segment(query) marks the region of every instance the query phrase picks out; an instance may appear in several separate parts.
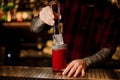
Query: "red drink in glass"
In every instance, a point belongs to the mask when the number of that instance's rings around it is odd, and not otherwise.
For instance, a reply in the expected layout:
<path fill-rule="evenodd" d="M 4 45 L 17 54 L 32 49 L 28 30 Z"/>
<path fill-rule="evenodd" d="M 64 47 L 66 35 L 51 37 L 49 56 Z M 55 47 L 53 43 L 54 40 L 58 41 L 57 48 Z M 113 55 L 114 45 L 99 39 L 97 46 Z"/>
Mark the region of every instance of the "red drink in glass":
<path fill-rule="evenodd" d="M 53 45 L 52 50 L 52 67 L 53 71 L 62 71 L 66 66 L 66 49 L 67 49 L 65 44 L 61 45 Z"/>

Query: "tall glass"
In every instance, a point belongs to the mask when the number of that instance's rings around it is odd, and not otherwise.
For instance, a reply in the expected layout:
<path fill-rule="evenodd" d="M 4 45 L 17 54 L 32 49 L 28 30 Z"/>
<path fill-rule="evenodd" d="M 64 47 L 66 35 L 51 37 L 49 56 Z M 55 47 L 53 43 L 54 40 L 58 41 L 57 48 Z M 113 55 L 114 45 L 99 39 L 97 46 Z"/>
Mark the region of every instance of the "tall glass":
<path fill-rule="evenodd" d="M 53 45 L 52 48 L 52 67 L 53 71 L 62 71 L 66 66 L 66 52 L 67 48 L 66 44 L 61 44 L 63 45 Z"/>

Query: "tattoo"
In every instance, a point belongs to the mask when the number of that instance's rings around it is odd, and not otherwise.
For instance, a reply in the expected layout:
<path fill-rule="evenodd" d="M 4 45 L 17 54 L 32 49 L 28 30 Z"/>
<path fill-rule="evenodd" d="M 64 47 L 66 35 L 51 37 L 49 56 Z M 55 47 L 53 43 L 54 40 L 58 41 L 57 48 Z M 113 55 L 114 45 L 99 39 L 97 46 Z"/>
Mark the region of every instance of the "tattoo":
<path fill-rule="evenodd" d="M 89 57 L 84 58 L 83 60 L 85 60 L 87 66 L 89 66 L 95 64 L 99 62 L 103 62 L 102 61 L 107 59 L 110 55 L 111 51 L 109 48 L 104 48 L 102 49 L 95 54 Z"/>

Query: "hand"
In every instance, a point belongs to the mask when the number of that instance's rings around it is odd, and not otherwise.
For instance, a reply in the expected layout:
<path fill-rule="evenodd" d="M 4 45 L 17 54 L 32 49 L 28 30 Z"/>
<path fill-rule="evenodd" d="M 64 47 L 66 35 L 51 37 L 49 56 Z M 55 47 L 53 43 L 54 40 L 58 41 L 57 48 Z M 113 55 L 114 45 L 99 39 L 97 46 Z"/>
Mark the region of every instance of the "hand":
<path fill-rule="evenodd" d="M 85 74 L 86 65 L 84 60 L 79 59 L 75 59 L 77 60 L 74 60 L 68 64 L 68 65 L 64 70 L 62 74 L 64 75 L 68 75 L 68 77 L 72 77 L 70 76 L 77 77 L 81 72 L 81 76 L 84 76 Z"/>
<path fill-rule="evenodd" d="M 47 24 L 51 26 L 53 26 L 55 24 L 55 20 L 60 19 L 61 19 L 61 14 L 54 12 L 50 6 L 47 6 L 43 8 L 42 9 L 39 14 L 39 16 L 43 23 Z"/>
<path fill-rule="evenodd" d="M 51 10 L 50 6 L 47 6 L 43 8 L 42 9 L 39 14 L 40 19 L 45 23 L 51 26 L 53 26 L 55 22 L 54 19 L 54 15 L 52 9 Z"/>

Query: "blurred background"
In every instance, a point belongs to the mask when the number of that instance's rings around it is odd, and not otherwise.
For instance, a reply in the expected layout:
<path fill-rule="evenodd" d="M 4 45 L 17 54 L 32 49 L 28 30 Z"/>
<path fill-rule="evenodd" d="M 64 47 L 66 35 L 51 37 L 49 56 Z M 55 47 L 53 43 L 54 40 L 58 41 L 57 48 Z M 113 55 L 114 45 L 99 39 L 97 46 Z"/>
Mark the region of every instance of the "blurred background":
<path fill-rule="evenodd" d="M 42 31 L 43 32 L 35 33 L 30 31 L 31 18 L 36 17 L 39 15 L 39 10 L 40 12 L 41 8 L 49 4 L 49 1 L 52 1 L 50 0 L 0 0 L 0 65 L 4 65 L 21 66 L 51 66 L 51 47 L 53 43 L 52 38 L 53 28 L 46 25 Z M 116 65 L 111 65 L 114 67 L 118 67 L 118 66 L 120 63 L 120 52 L 119 45 L 116 49 L 116 51 L 112 58 L 113 62 L 112 60 L 109 64 L 110 65 L 114 63 Z M 108 0 L 114 5 L 116 5 L 119 9 L 120 7 L 120 0 Z M 53 0 L 54 1 L 56 0 Z"/>

